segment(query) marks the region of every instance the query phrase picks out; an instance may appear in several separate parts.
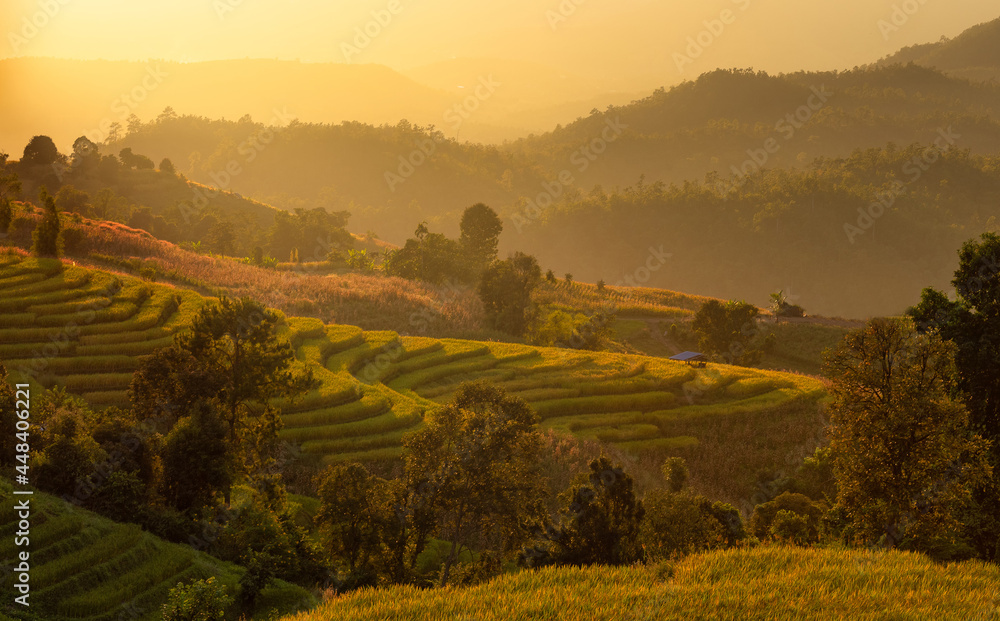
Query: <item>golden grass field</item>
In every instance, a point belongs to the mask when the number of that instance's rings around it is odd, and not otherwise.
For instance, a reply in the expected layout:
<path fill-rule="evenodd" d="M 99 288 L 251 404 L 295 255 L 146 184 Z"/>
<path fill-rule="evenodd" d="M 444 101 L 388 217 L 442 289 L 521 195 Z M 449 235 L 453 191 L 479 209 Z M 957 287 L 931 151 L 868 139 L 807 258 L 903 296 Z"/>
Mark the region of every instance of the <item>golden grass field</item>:
<path fill-rule="evenodd" d="M 1000 567 L 976 561 L 939 566 L 922 555 L 907 552 L 785 547 L 759 547 L 751 549 L 732 549 L 692 555 L 672 565 L 613 568 L 605 566 L 549 568 L 504 575 L 474 587 L 424 590 L 408 587 L 369 589 L 333 597 L 315 610 L 288 617 L 284 621 L 511 621 L 534 620 L 586 621 L 641 621 L 709 619 L 744 620 L 922 620 L 987 621 L 1000 618 Z"/>

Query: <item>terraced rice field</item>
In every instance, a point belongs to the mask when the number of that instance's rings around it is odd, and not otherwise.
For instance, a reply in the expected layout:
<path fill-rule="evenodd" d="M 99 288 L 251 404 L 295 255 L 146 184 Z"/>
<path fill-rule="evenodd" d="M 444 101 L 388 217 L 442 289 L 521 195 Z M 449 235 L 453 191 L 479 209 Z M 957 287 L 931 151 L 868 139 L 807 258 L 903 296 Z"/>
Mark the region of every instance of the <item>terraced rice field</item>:
<path fill-rule="evenodd" d="M 183 545 L 167 543 L 133 525 L 116 523 L 63 502 L 52 496 L 35 492 L 31 497 L 30 612 L 49 621 L 77 620 L 100 621 L 161 619 L 160 608 L 166 600 L 169 590 L 179 582 L 216 576 L 234 594 L 242 569 Z M 279 581 L 264 591 L 261 609 L 272 608 L 287 612 L 311 605 L 314 601 L 304 589 Z M 0 567 L 16 567 L 15 555 L 24 548 L 14 548 L 19 519 L 11 503 L 4 503 L 0 518 Z M 0 590 L 4 607 L 12 603 L 16 595 L 11 579 L 5 578 Z M 5 480 L 0 480 L 0 493 L 11 498 L 12 488 Z"/>
<path fill-rule="evenodd" d="M 48 387 L 57 382 L 73 393 L 81 395 L 96 406 L 127 405 L 125 392 L 141 357 L 171 343 L 173 335 L 186 326 L 207 300 L 193 292 L 149 284 L 139 280 L 62 264 L 57 260 L 25 259 L 15 255 L 0 255 L 0 357 L 10 369 L 14 379 L 32 377 Z"/>
<path fill-rule="evenodd" d="M 463 381 L 484 379 L 528 400 L 539 414 L 542 426 L 608 442 L 631 452 L 698 446 L 699 436 L 675 431 L 688 421 L 763 414 L 787 403 L 815 404 L 825 393 L 821 382 L 804 376 L 711 364 L 699 369 L 665 359 L 500 343 L 404 336 L 388 331 L 364 331 L 354 326 L 324 325 L 319 319 L 287 318 L 282 331 L 295 348 L 298 364 L 312 368 L 322 387 L 281 404 L 285 426 L 280 435 L 287 441 L 300 445 L 302 452 L 328 463 L 340 460 L 382 460 L 400 457 L 402 435 L 420 425 L 425 415 L 450 399 Z M 36 378 L 45 385 L 60 384 L 98 405 L 126 405 L 126 388 L 141 356 L 170 343 L 172 336 L 185 327 L 207 300 L 194 293 L 93 270 L 62 266 L 57 262 L 0 254 L 0 356 L 16 381 L 19 371 L 34 369 Z"/>

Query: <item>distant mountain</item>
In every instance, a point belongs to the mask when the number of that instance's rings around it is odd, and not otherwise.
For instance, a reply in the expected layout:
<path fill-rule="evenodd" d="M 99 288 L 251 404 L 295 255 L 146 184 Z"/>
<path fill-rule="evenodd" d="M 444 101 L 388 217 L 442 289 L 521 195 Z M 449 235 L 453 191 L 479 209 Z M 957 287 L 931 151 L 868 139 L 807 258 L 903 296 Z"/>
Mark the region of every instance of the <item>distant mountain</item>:
<path fill-rule="evenodd" d="M 466 59 L 458 58 L 404 71 L 404 75 L 421 84 L 446 92 L 459 100 L 459 108 L 453 108 L 449 123 L 441 128 L 447 136 L 465 140 L 481 140 L 489 135 L 484 125 L 506 126 L 517 130 L 519 136 L 548 131 L 553 127 L 589 114 L 592 109 L 625 104 L 644 94 L 609 89 L 608 81 L 565 72 L 537 62 L 499 59 Z M 469 121 L 472 131 L 454 127 L 456 117 Z"/>
<path fill-rule="evenodd" d="M 953 39 L 942 38 L 939 42 L 916 45 L 904 48 L 898 52 L 877 62 L 882 66 L 911 63 L 938 69 L 950 75 L 975 80 L 1000 80 L 1000 17 L 998 19 L 972 27 Z"/>
<path fill-rule="evenodd" d="M 56 59 L 21 58 L 0 60 L 0 76 L 13 87 L 0 89 L 0 149 L 15 154 L 34 133 L 49 135 L 66 151 L 75 138 L 85 134 L 97 143 L 106 139 L 112 121 L 125 126 L 131 113 L 148 122 L 170 105 L 177 113 L 236 119 L 248 115 L 263 123 L 285 125 L 290 117 L 305 121 L 337 122 L 347 120 L 372 123 L 395 122 L 406 118 L 421 122 L 441 122 L 442 113 L 454 100 L 448 94 L 419 84 L 381 65 L 317 64 L 269 60 L 235 60 L 192 63 L 160 62 L 81 61 Z"/>
<path fill-rule="evenodd" d="M 776 76 L 750 70 L 717 70 L 669 89 L 660 89 L 643 99 L 624 106 L 614 106 L 547 133 L 516 141 L 509 150 L 533 157 L 549 171 L 569 170 L 576 186 L 586 190 L 596 185 L 626 187 L 644 176 L 647 181 L 681 182 L 714 172 L 723 176 L 752 173 L 761 168 L 800 167 L 818 157 L 844 157 L 859 148 L 934 142 L 940 130 L 952 127 L 961 137 L 957 146 L 979 154 L 1000 151 L 1000 83 L 972 82 L 917 65 L 893 66 L 839 72 L 799 73 Z M 608 124 L 615 123 L 610 134 Z"/>
<path fill-rule="evenodd" d="M 154 119 L 169 105 L 177 113 L 236 120 L 247 115 L 260 122 L 283 125 L 291 118 L 304 122 L 338 123 L 344 121 L 394 125 L 404 119 L 420 125 L 434 125 L 453 138 L 485 142 L 498 142 L 540 132 L 588 113 L 592 108 L 628 102 L 633 96 L 610 92 L 600 81 L 568 76 L 540 64 L 514 61 L 457 60 L 413 70 L 406 75 L 378 64 L 306 63 L 260 59 L 247 59 L 188 63 L 160 62 L 89 61 L 42 58 L 0 58 L 0 150 L 16 155 L 33 133 L 49 134 L 65 151 L 76 137 L 85 134 L 97 143 L 104 140 L 113 121 L 125 126 L 133 113 L 145 122 Z"/>

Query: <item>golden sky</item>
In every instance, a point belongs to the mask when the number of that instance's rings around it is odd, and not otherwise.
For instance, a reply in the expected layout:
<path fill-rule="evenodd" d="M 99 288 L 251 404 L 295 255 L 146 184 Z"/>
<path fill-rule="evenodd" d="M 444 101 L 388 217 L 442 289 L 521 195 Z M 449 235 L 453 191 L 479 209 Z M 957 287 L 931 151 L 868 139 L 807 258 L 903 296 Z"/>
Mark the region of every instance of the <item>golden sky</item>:
<path fill-rule="evenodd" d="M 804 69 L 842 69 L 869 62 L 907 45 L 955 35 L 972 25 L 1000 17 L 1000 7 L 995 0 L 469 0 L 376 0 L 372 1 L 266 0 L 4 0 L 0 5 L 0 32 L 6 33 L 0 56 L 44 56 L 70 58 L 204 60 L 235 58 L 273 58 L 320 62 L 380 63 L 402 70 L 454 58 L 532 59 L 575 74 L 608 79 L 670 74 L 683 80 L 716 67 L 749 66 L 774 72 Z M 688 48 L 699 35 L 709 46 Z M 366 42 L 357 32 L 367 29 L 376 35 Z M 693 60 L 678 69 L 677 54 Z"/>

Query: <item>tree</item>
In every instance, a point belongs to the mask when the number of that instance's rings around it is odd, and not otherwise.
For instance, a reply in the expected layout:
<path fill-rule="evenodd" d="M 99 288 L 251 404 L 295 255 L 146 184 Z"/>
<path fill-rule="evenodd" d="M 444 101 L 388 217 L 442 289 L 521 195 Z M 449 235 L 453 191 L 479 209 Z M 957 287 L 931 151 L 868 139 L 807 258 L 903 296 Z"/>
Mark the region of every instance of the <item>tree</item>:
<path fill-rule="evenodd" d="M 783 492 L 774 499 L 756 506 L 751 517 L 749 525 L 751 532 L 762 541 L 774 538 L 788 538 L 781 534 L 781 527 L 776 525 L 776 520 L 781 512 L 787 512 L 801 517 L 804 521 L 805 527 L 804 531 L 795 534 L 795 543 L 801 545 L 818 542 L 821 534 L 822 522 L 826 507 L 821 503 L 815 502 L 803 494 L 788 492 Z M 786 524 L 790 523 L 786 517 Z"/>
<path fill-rule="evenodd" d="M 871 320 L 864 328 L 851 333 L 828 355 L 824 371 L 833 383 L 831 390 L 830 456 L 837 485 L 837 504 L 849 524 L 847 535 L 861 541 L 933 552 L 946 557 L 962 553 L 941 548 L 950 540 L 961 539 L 961 513 L 970 506 L 972 488 L 990 475 L 984 456 L 987 444 L 970 430 L 966 407 L 953 397 L 955 388 L 954 347 L 935 334 L 919 334 L 909 319 L 878 319 Z"/>
<path fill-rule="evenodd" d="M 80 136 L 73 142 L 70 165 L 73 170 L 83 172 L 95 168 L 99 163 L 101 159 L 99 148 L 95 143 L 85 136 Z"/>
<path fill-rule="evenodd" d="M 43 205 L 43 215 L 40 221 L 36 226 L 32 236 L 33 240 L 32 252 L 38 257 L 58 257 L 61 245 L 60 234 L 61 227 L 58 210 L 54 199 L 43 187 L 40 194 Z"/>
<path fill-rule="evenodd" d="M 292 371 L 294 352 L 288 342 L 278 337 L 277 330 L 282 317 L 249 298 L 234 300 L 223 297 L 218 304 L 203 307 L 193 320 L 190 330 L 177 338 L 172 346 L 146 359 L 138 371 L 131 387 L 131 398 L 145 417 L 164 410 L 179 418 L 190 415 L 197 410 L 199 401 L 208 398 L 216 400 L 218 416 L 224 425 L 229 446 L 239 457 L 235 465 L 244 472 L 258 471 L 273 462 L 280 423 L 273 401 L 278 398 L 296 396 L 316 385 L 309 370 L 301 374 Z"/>
<path fill-rule="evenodd" d="M 478 203 L 464 210 L 460 223 L 460 243 L 476 274 L 496 259 L 499 236 L 504 228 L 502 222 L 494 210 L 482 203 Z"/>
<path fill-rule="evenodd" d="M 362 465 L 354 463 L 330 466 L 321 476 L 319 488 L 320 508 L 315 519 L 322 532 L 331 556 L 343 563 L 352 577 L 369 570 L 372 561 L 379 551 L 380 541 L 380 523 L 382 519 L 378 508 L 384 482 L 368 473 Z"/>
<path fill-rule="evenodd" d="M 297 374 L 290 369 L 295 356 L 290 344 L 277 336 L 277 327 L 282 318 L 250 298 L 235 300 L 223 297 L 218 304 L 204 307 L 194 319 L 190 331 L 178 340 L 178 346 L 190 353 L 217 382 L 219 399 L 223 405 L 222 417 L 227 426 L 231 440 L 236 440 L 239 432 L 251 424 L 249 418 L 263 409 L 268 409 L 272 399 L 292 396 L 314 384 L 311 373 Z"/>
<path fill-rule="evenodd" d="M 175 111 L 171 106 L 167 106 L 155 119 L 155 123 L 160 124 L 176 120 L 178 116 Z"/>
<path fill-rule="evenodd" d="M 131 135 L 139 133 L 142 130 L 143 126 L 141 119 L 137 115 L 133 113 L 126 119 L 127 127 L 127 131 L 128 135 Z"/>
<path fill-rule="evenodd" d="M 113 121 L 109 127 L 108 134 L 105 141 L 105 144 L 113 144 L 119 142 L 123 137 L 123 129 L 121 123 L 117 121 Z"/>
<path fill-rule="evenodd" d="M 771 303 L 770 308 L 776 319 L 782 317 L 800 317 L 804 316 L 804 310 L 800 306 L 789 303 L 783 290 L 779 290 L 770 294 Z"/>
<path fill-rule="evenodd" d="M 287 492 L 281 480 L 281 475 L 268 473 L 254 476 L 248 482 L 252 491 L 249 500 L 239 507 L 235 516 L 227 522 L 210 550 L 214 556 L 243 565 L 248 570 L 240 584 L 239 598 L 245 608 L 251 608 L 257 596 L 275 577 L 298 583 L 313 583 L 323 573 L 318 548 L 300 523 L 297 509 L 289 504 Z"/>
<path fill-rule="evenodd" d="M 687 486 L 689 475 L 687 467 L 684 459 L 679 457 L 672 457 L 666 459 L 662 467 L 662 472 L 667 485 L 667 489 L 673 493 L 678 493 Z"/>
<path fill-rule="evenodd" d="M 159 170 L 164 173 L 172 176 L 176 176 L 176 169 L 171 160 L 167 158 L 163 158 L 159 165 Z"/>
<path fill-rule="evenodd" d="M 144 155 L 133 153 L 131 147 L 125 147 L 119 153 L 119 159 L 122 165 L 127 169 L 135 168 L 141 170 L 143 169 L 150 170 L 154 168 L 154 164 L 151 159 Z"/>
<path fill-rule="evenodd" d="M 4 198 L 0 200 L 0 237 L 3 237 L 7 232 L 13 219 L 13 210 L 11 202 L 9 199 Z"/>
<path fill-rule="evenodd" d="M 90 211 L 90 197 L 88 193 L 78 190 L 70 185 L 64 185 L 55 196 L 55 201 L 59 212 L 73 212 L 85 215 L 89 215 Z"/>
<path fill-rule="evenodd" d="M 961 385 L 966 392 L 974 426 L 983 436 L 992 441 L 996 465 L 1000 466 L 1000 375 L 995 370 L 1000 367 L 1000 235 L 988 233 L 982 235 L 979 241 L 971 240 L 965 243 L 959 252 L 959 265 L 952 282 L 962 303 L 952 315 L 953 320 L 942 327 L 944 337 L 955 341 L 959 349 L 956 358 L 961 374 Z"/>
<path fill-rule="evenodd" d="M 418 279 L 437 284 L 441 284 L 448 280 L 467 281 L 470 275 L 467 262 L 463 259 L 462 245 L 440 233 L 423 232 L 420 239 L 412 238 L 407 240 L 402 248 L 392 253 L 385 265 L 387 274 L 413 280 Z"/>
<path fill-rule="evenodd" d="M 39 135 L 33 137 L 25 147 L 21 161 L 22 165 L 33 166 L 50 166 L 58 161 L 61 157 L 55 144 L 49 136 Z"/>
<path fill-rule="evenodd" d="M 159 349 L 143 360 L 139 368 L 134 374 L 130 385 L 129 394 L 133 409 L 140 420 L 154 419 L 166 414 L 169 424 L 193 413 L 195 404 L 200 401 L 210 399 L 217 394 L 217 378 L 211 377 L 208 370 L 188 350 L 174 346 Z"/>
<path fill-rule="evenodd" d="M 16 172 L 13 171 L 7 172 L 3 166 L 0 166 L 0 203 L 12 201 L 18 197 L 22 189 L 22 185 Z"/>
<path fill-rule="evenodd" d="M 274 223 L 267 233 L 268 243 L 265 249 L 273 257 L 289 257 L 294 250 L 302 249 L 300 259 L 304 261 L 321 261 L 334 249 L 350 249 L 353 245 L 353 238 L 345 229 L 349 216 L 346 212 L 337 212 L 331 213 L 321 207 L 310 210 L 296 209 L 294 213 L 280 211 L 275 214 Z"/>
<path fill-rule="evenodd" d="M 226 586 L 216 582 L 216 578 L 213 576 L 203 580 L 198 580 L 186 585 L 179 583 L 169 591 L 167 602 L 162 607 L 162 617 L 164 621 L 225 621 L 227 610 L 233 602 L 232 598 L 228 596 Z"/>
<path fill-rule="evenodd" d="M 484 305 L 487 315 L 497 329 L 516 335 L 523 335 L 531 320 L 531 293 L 541 282 L 541 271 L 535 257 L 518 252 L 506 260 L 493 262 L 484 272 L 478 289 L 479 295 Z"/>
<path fill-rule="evenodd" d="M 747 536 L 739 512 L 729 504 L 711 501 L 686 489 L 675 491 L 655 489 L 648 492 L 643 501 L 645 512 L 640 531 L 641 542 L 648 560 L 668 559 L 702 551 L 732 546 Z"/>
<path fill-rule="evenodd" d="M 524 527 L 526 519 L 540 515 L 543 486 L 538 467 L 541 439 L 535 427 L 537 416 L 527 403 L 486 382 L 462 384 L 453 401 L 430 417 L 425 427 L 405 438 L 407 479 L 413 487 L 427 489 L 427 501 L 435 517 L 438 536 L 451 543 L 441 573 L 440 586 L 448 584 L 450 571 L 463 548 L 471 550 L 474 542 L 479 552 L 490 550 L 503 553 L 513 550 L 529 535 Z"/>
<path fill-rule="evenodd" d="M 531 567 L 551 564 L 580 565 L 600 564 L 622 565 L 641 560 L 643 555 L 639 536 L 640 528 L 645 512 L 642 502 L 634 496 L 632 478 L 619 467 L 614 465 L 603 456 L 590 462 L 590 475 L 582 475 L 580 480 L 562 495 L 564 503 L 561 522 L 558 526 L 547 525 L 543 531 L 541 544 L 529 549 L 526 560 Z"/>
<path fill-rule="evenodd" d="M 640 531 L 642 545 L 648 560 L 668 559 L 700 551 L 734 545 L 747 536 L 738 510 L 725 503 L 711 501 L 702 496 L 693 494 L 687 486 L 688 472 L 685 461 L 677 456 L 665 460 L 661 470 L 668 488 L 650 490 L 642 501 L 645 512 Z"/>
<path fill-rule="evenodd" d="M 236 235 L 233 229 L 233 225 L 228 221 L 220 221 L 215 224 L 205 235 L 204 241 L 212 251 L 216 252 L 222 255 L 229 256 L 233 255 L 235 250 Z"/>
<path fill-rule="evenodd" d="M 233 480 L 232 458 L 227 442 L 227 430 L 211 403 L 201 402 L 192 415 L 178 422 L 166 437 L 162 453 L 164 496 L 174 507 L 182 511 L 194 511 L 209 505 L 215 493 L 228 490 Z"/>
<path fill-rule="evenodd" d="M 33 425 L 37 425 L 41 432 L 32 435 L 32 450 L 36 452 L 32 462 L 33 477 L 41 486 L 57 495 L 71 495 L 77 493 L 78 485 L 94 473 L 95 464 L 106 461 L 107 455 L 93 439 L 88 428 L 89 411 L 85 403 L 62 392 L 50 392 L 43 397 L 41 411 L 33 414 Z"/>
<path fill-rule="evenodd" d="M 959 252 L 959 265 L 952 282 L 959 296 L 954 302 L 943 293 L 930 288 L 924 290 L 919 304 L 907 311 L 922 332 L 939 331 L 941 336 L 956 345 L 955 361 L 959 376 L 959 386 L 963 390 L 972 428 L 991 443 L 991 460 L 995 475 L 989 483 L 976 490 L 975 497 L 977 508 L 966 522 L 980 555 L 988 559 L 1000 558 L 1000 464 L 1000 375 L 995 370 L 1000 367 L 1000 236 L 988 232 L 979 238 L 967 241 Z"/>
<path fill-rule="evenodd" d="M 759 358 L 762 352 L 752 346 L 752 342 L 758 331 L 757 322 L 759 311 L 756 307 L 745 302 L 732 301 L 724 303 L 717 300 L 710 300 L 703 304 L 695 316 L 692 325 L 693 330 L 699 335 L 699 346 L 705 353 L 719 357 L 729 364 L 748 365 L 754 364 Z"/>

